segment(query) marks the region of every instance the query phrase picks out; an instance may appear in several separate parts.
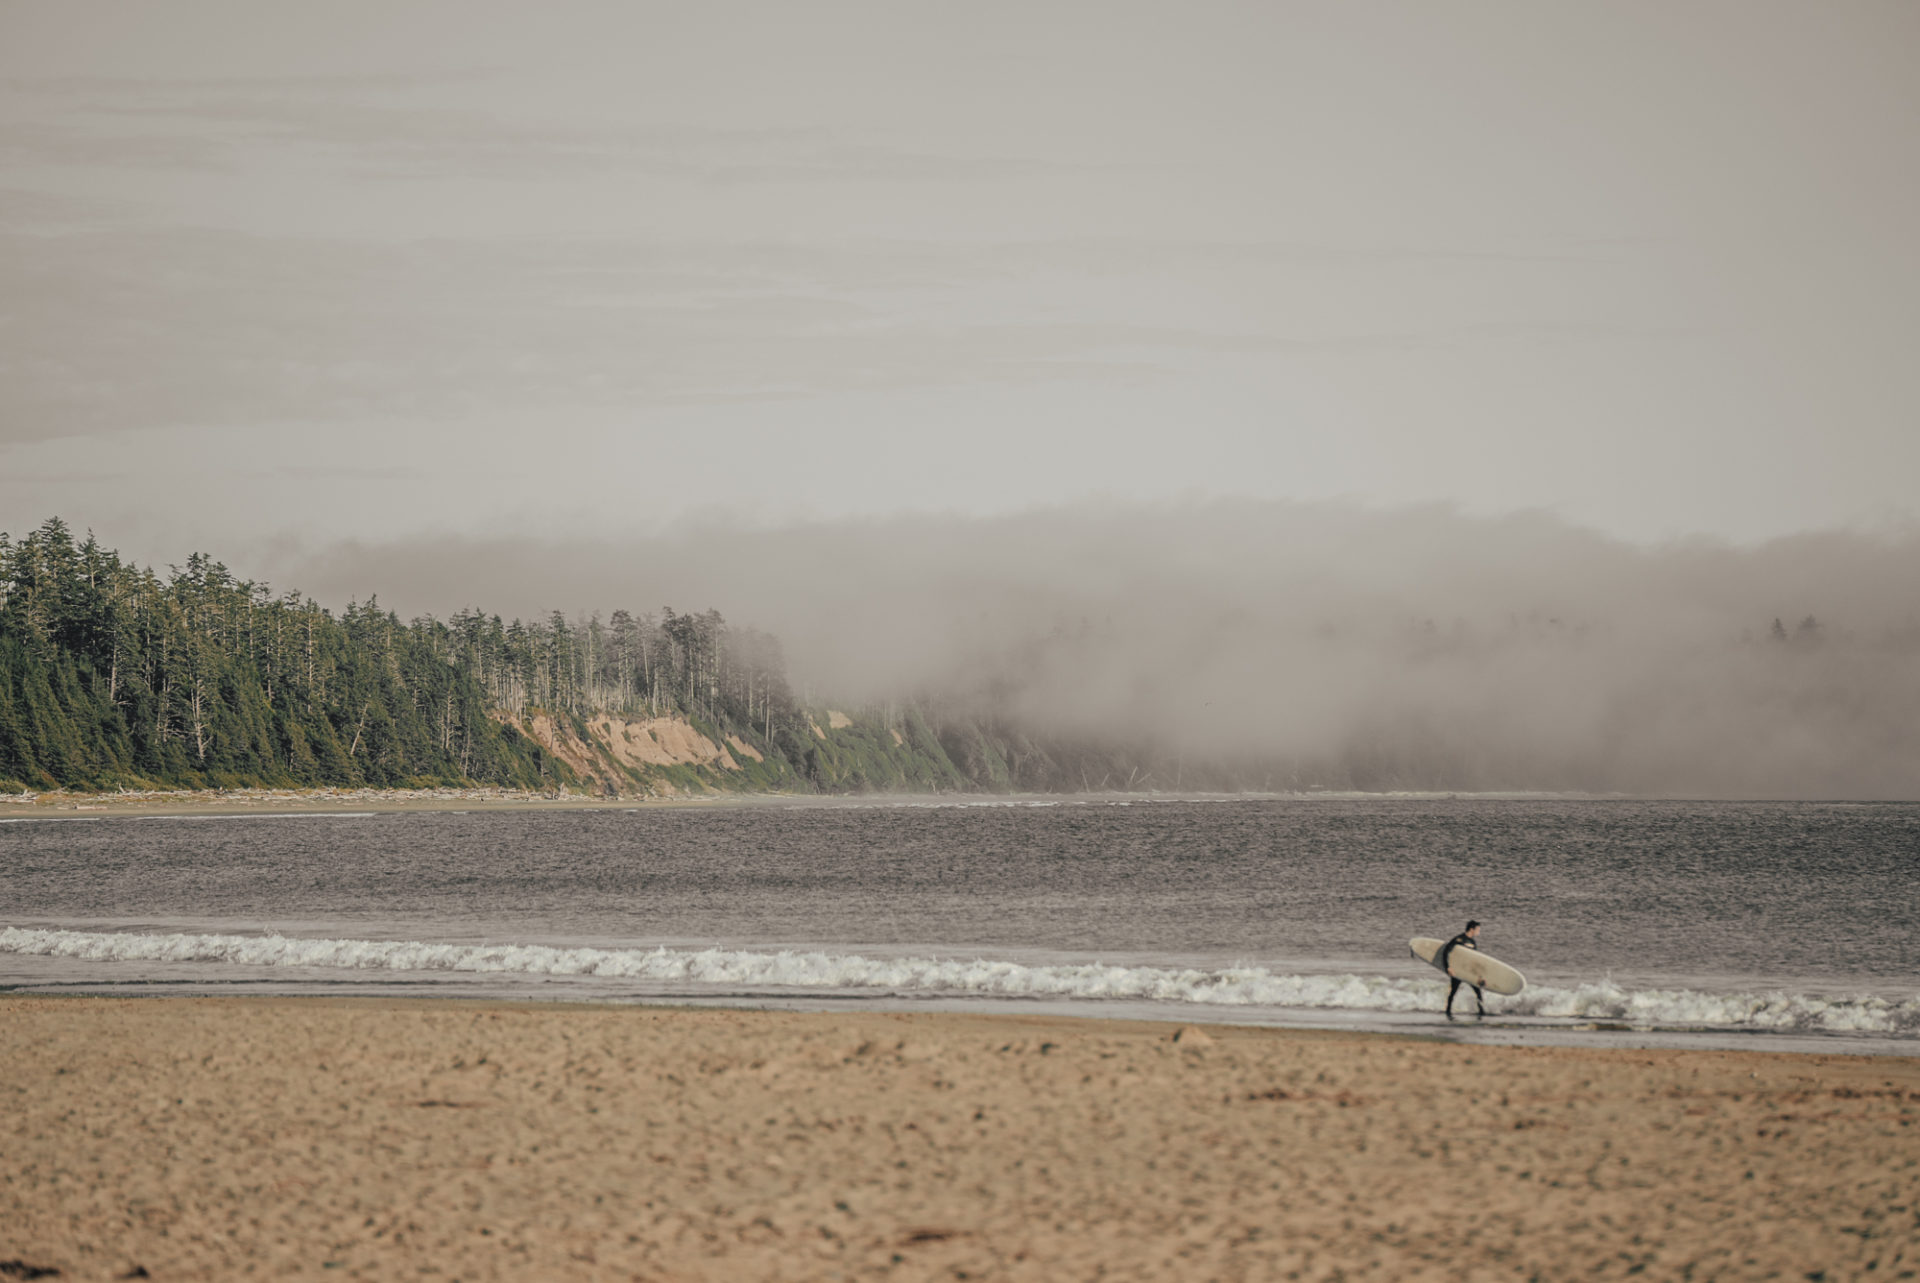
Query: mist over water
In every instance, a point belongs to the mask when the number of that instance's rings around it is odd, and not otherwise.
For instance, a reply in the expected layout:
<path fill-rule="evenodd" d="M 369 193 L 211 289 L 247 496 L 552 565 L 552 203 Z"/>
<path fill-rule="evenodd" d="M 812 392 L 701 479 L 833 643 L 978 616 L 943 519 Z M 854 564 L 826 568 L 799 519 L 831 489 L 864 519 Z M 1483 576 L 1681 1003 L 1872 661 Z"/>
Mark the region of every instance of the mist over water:
<path fill-rule="evenodd" d="M 1742 797 L 1920 798 L 1920 532 L 1821 532 L 1741 548 L 1700 540 L 1646 549 L 1534 513 L 1482 519 L 1444 508 L 1382 509 L 1232 500 L 1176 506 L 1094 503 L 999 517 L 915 516 L 748 530 L 723 523 L 616 543 L 445 540 L 281 554 L 275 580 L 337 603 L 374 593 L 399 611 L 446 614 L 469 604 L 504 614 L 710 606 L 782 637 L 796 686 L 822 701 L 864 706 L 903 700 L 1000 719 L 1039 734 L 1115 744 L 1158 763 L 1147 787 L 1171 788 L 1187 764 L 1238 762 L 1281 789 L 1363 779 L 1372 787 L 1563 790 Z"/>

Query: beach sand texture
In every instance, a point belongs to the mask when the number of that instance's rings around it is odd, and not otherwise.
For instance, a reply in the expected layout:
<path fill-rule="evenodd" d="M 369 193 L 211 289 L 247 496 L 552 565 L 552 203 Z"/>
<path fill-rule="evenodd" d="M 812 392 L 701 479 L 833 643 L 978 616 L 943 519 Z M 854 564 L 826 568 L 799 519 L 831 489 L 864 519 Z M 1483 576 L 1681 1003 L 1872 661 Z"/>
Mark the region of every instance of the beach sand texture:
<path fill-rule="evenodd" d="M 0 1264 L 59 1269 L 61 1279 L 278 1277 L 722 1280 L 927 1279 L 1913 1278 L 1920 1269 L 1920 1060 L 1821 1055 L 1472 1047 L 1396 1037 L 1212 1027 L 1176 1040 L 1172 1025 L 992 1015 L 780 1012 L 334 999 L 108 999 L 0 998 Z"/>

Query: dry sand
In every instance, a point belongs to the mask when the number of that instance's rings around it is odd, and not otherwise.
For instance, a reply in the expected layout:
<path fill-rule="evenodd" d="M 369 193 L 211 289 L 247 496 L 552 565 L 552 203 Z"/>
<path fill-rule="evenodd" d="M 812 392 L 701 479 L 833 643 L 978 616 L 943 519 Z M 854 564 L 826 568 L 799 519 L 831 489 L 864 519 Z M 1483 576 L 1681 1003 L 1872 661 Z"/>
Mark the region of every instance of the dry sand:
<path fill-rule="evenodd" d="M 61 999 L 0 998 L 0 1278 L 56 1267 L 64 1278 L 400 1277 L 551 1279 L 1074 1279 L 1915 1278 L 1920 1253 L 1920 1060 L 1818 1055 L 1472 1047 L 1393 1037 L 1214 1027 L 1174 1042 L 1170 1025 L 987 1015 L 777 1012 L 308 999 Z"/>

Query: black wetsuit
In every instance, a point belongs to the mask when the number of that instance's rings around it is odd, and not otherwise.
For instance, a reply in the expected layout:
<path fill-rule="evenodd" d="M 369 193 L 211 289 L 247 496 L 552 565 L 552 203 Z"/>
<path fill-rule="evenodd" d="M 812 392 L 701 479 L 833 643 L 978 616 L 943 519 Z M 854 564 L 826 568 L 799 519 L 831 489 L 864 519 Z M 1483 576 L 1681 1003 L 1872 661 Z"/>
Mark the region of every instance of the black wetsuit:
<path fill-rule="evenodd" d="M 1471 936 L 1464 932 L 1457 935 L 1443 945 L 1436 958 L 1436 963 L 1442 970 L 1446 970 L 1451 953 L 1457 946 L 1477 950 L 1477 944 Z M 1446 1005 L 1446 1014 L 1451 1017 L 1451 1010 L 1458 988 L 1464 983 L 1472 983 L 1449 974 L 1449 990 Z M 1476 1014 L 1484 1014 L 1484 998 L 1481 986 L 1473 984 L 1476 1000 Z"/>

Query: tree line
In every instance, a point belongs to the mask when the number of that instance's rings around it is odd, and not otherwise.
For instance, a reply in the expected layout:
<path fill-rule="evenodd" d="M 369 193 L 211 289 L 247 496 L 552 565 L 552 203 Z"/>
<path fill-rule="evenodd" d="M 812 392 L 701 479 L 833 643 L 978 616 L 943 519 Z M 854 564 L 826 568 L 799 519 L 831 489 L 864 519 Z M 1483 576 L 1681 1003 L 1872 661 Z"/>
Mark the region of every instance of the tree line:
<path fill-rule="evenodd" d="M 1847 766 L 1804 786 L 1911 793 L 1909 738 L 1899 734 L 1916 694 L 1916 633 L 1850 642 L 1850 630 L 1807 615 L 1694 657 L 1624 667 L 1578 624 L 1512 618 L 1508 633 L 1554 638 L 1558 666 L 1520 668 L 1547 695 L 1599 682 L 1616 691 L 1606 738 L 1520 703 L 1476 704 L 1439 698 L 1497 672 L 1508 652 L 1475 644 L 1472 630 L 1411 624 L 1385 652 L 1406 698 L 1368 705 L 1313 740 L 1278 749 L 1249 734 L 1217 735 L 1201 698 L 1075 705 L 1075 673 L 1105 673 L 1126 641 L 1107 628 L 1005 638 L 1005 654 L 941 687 L 841 716 L 805 707 L 789 686 L 779 639 L 707 612 L 634 612 L 510 621 L 478 610 L 403 620 L 371 598 L 336 613 L 298 592 L 277 593 L 199 552 L 163 574 L 136 566 L 54 517 L 18 540 L 0 532 L 0 791 L 268 786 L 750 789 L 821 791 L 998 791 L 1424 789 L 1647 787 L 1639 749 L 1608 757 L 1593 744 L 1634 743 L 1634 715 L 1656 749 L 1663 735 L 1694 734 L 1714 762 L 1748 745 L 1806 741 Z M 686 719 L 741 768 L 633 765 L 588 724 L 600 716 Z M 1748 773 L 1701 777 L 1735 792 L 1752 776 L 1777 793 L 1800 778 L 1756 749 Z M 1754 733 L 1720 740 L 1694 706 L 1714 708 Z M 1257 695 L 1263 674 L 1251 671 L 1239 692 Z"/>
<path fill-rule="evenodd" d="M 131 564 L 55 517 L 18 540 L 0 532 L 0 788 L 319 786 L 430 787 L 473 783 L 537 789 L 576 782 L 573 770 L 520 729 L 521 718 L 535 708 L 574 722 L 596 714 L 689 717 L 717 736 L 744 735 L 806 773 L 809 722 L 788 688 L 777 638 L 729 625 L 718 612 L 599 615 L 571 621 L 559 613 L 530 622 L 467 610 L 444 622 L 426 615 L 405 622 L 370 598 L 336 614 L 296 591 L 278 595 L 198 552 L 163 576 Z"/>

